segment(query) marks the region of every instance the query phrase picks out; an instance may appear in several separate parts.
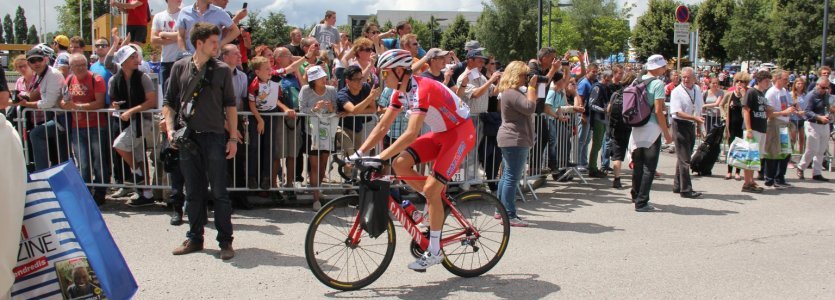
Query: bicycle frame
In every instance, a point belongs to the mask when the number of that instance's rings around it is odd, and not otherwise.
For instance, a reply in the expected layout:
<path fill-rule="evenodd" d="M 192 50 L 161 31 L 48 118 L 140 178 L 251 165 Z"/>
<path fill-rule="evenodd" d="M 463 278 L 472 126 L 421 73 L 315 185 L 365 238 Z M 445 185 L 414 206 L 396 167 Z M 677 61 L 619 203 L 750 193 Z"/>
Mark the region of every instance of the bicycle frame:
<path fill-rule="evenodd" d="M 387 206 L 389 211 L 389 218 L 394 217 L 411 236 L 414 241 L 420 246 L 421 250 L 426 250 L 429 244 L 429 240 L 420 230 L 412 219 L 393 197 L 389 194 Z M 450 201 L 446 194 L 446 188 L 441 192 L 443 203 L 450 207 L 450 213 L 464 229 L 452 235 L 441 239 L 441 247 L 453 243 L 473 239 L 480 237 L 480 233 L 467 221 Z M 350 242 L 353 245 L 358 245 L 363 231 L 360 225 L 360 214 L 358 213 L 352 226 L 349 232 Z M 427 176 L 403 176 L 387 175 L 376 178 L 386 180 L 425 180 Z"/>

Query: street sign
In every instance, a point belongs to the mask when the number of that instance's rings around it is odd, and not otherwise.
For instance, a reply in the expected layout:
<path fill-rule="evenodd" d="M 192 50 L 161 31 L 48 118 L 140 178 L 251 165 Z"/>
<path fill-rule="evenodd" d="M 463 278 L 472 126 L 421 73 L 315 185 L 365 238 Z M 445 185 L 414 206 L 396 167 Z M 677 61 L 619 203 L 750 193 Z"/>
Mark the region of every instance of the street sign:
<path fill-rule="evenodd" d="M 690 13 L 688 6 L 680 5 L 676 8 L 675 14 L 676 20 L 680 23 L 685 23 L 689 21 Z"/>
<path fill-rule="evenodd" d="M 674 44 L 689 44 L 690 34 L 690 23 L 674 23 Z"/>

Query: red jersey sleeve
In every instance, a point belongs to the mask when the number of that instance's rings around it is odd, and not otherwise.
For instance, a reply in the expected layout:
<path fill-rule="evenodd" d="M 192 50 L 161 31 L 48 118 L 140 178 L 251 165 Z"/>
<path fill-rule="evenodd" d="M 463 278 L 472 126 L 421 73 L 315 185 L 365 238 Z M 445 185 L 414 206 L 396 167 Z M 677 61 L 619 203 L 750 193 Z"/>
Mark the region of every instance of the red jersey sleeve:
<path fill-rule="evenodd" d="M 391 93 L 390 104 L 389 106 L 396 109 L 401 109 L 403 105 L 402 101 L 401 100 L 401 95 L 402 95 L 400 91 L 395 91 Z"/>
<path fill-rule="evenodd" d="M 253 79 L 248 88 L 248 95 L 249 101 L 255 101 L 259 88 L 259 82 L 257 77 Z"/>

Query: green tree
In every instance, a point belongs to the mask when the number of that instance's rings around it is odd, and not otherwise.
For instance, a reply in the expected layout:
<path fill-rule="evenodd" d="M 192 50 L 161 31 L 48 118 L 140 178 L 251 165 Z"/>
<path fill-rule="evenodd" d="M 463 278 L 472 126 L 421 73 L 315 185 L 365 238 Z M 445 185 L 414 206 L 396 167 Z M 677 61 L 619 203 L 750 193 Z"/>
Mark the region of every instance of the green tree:
<path fill-rule="evenodd" d="M 381 27 L 380 30 L 381 32 L 385 32 L 390 30 L 394 28 L 394 26 L 391 20 L 386 20 L 385 24 L 382 25 L 382 29 Z"/>
<path fill-rule="evenodd" d="M 5 41 L 10 44 L 11 44 L 15 43 L 14 30 L 13 23 L 10 15 L 6 14 L 3 20 L 3 25 L 5 36 Z"/>
<path fill-rule="evenodd" d="M 413 19 L 411 16 L 407 21 L 411 24 L 412 30 L 412 34 L 416 34 L 419 44 L 425 49 L 429 49 L 430 44 L 431 40 L 431 32 L 427 23 L 422 22 L 419 20 Z"/>
<path fill-rule="evenodd" d="M 38 33 L 34 25 L 30 25 L 28 30 L 27 37 L 27 44 L 32 45 L 39 43 L 38 38 Z"/>
<path fill-rule="evenodd" d="M 464 53 L 464 45 L 468 40 L 471 29 L 469 24 L 463 16 L 464 15 L 458 14 L 455 19 L 443 32 L 440 47 L 445 50 L 454 50 L 459 57 L 463 57 Z"/>
<path fill-rule="evenodd" d="M 281 12 L 269 11 L 266 17 L 262 18 L 259 17 L 257 11 L 255 17 L 248 18 L 248 22 L 252 29 L 251 37 L 253 45 L 267 45 L 271 47 L 275 47 L 289 43 L 289 32 L 293 27 L 287 25 L 286 16 Z M 304 32 L 306 28 L 301 28 Z"/>
<path fill-rule="evenodd" d="M 560 54 L 568 50 L 580 48 L 580 42 L 582 38 L 579 31 L 575 30 L 574 24 L 575 24 L 569 11 L 554 8 L 549 15 L 544 15 L 543 26 L 544 26 L 543 33 L 544 44 L 553 48 Z"/>
<path fill-rule="evenodd" d="M 26 43 L 27 39 L 27 30 L 28 30 L 26 17 L 23 8 L 18 5 L 14 21 L 15 37 L 15 44 L 22 44 Z"/>
<path fill-rule="evenodd" d="M 596 46 L 598 55 L 607 56 L 621 52 L 625 52 L 628 48 L 628 43 L 630 32 L 628 20 L 610 16 L 598 17 L 593 21 L 592 40 Z"/>
<path fill-rule="evenodd" d="M 701 5 L 700 12 L 696 18 L 697 27 L 699 31 L 699 52 L 702 56 L 712 60 L 719 61 L 722 66 L 728 61 L 728 54 L 725 48 L 720 42 L 730 27 L 730 19 L 734 12 L 735 4 L 734 0 L 706 0 Z"/>
<path fill-rule="evenodd" d="M 775 57 L 774 44 L 771 39 L 769 34 L 771 25 L 769 17 L 773 0 L 740 0 L 738 3 L 730 20 L 730 28 L 725 34 L 720 42 L 722 46 L 726 49 L 730 59 L 752 60 L 768 61 Z"/>
<path fill-rule="evenodd" d="M 526 61 L 535 56 L 537 49 L 536 35 L 537 31 L 537 0 L 492 0 L 490 3 L 486 3 L 475 27 L 476 35 L 482 46 L 486 48 L 502 62 L 509 62 L 513 60 L 519 60 Z"/>
<path fill-rule="evenodd" d="M 589 53 L 593 56 L 601 54 L 598 47 L 599 44 L 595 41 L 594 34 L 603 32 L 603 30 L 596 30 L 595 24 L 595 20 L 604 17 L 618 17 L 618 12 L 616 0 L 570 0 L 571 6 L 567 8 L 572 17 L 571 20 L 573 22 L 575 30 L 577 30 L 582 38 L 578 45 L 580 49 L 588 49 Z"/>
<path fill-rule="evenodd" d="M 92 36 L 92 32 L 90 32 L 91 24 L 95 19 L 111 11 L 110 1 L 106 0 L 94 0 L 95 10 L 95 16 L 90 20 L 91 1 L 75 0 L 64 0 L 64 4 L 55 7 L 58 17 L 59 32 L 69 37 L 76 36 L 80 36 L 79 27 L 79 22 L 82 22 L 84 35 L 83 38 L 86 44 L 92 44 L 93 40 Z M 99 32 L 96 37 L 110 37 L 110 32 Z M 79 15 L 79 1 L 81 1 L 82 9 Z"/>
<path fill-rule="evenodd" d="M 820 48 L 822 43 L 821 30 L 823 26 L 823 1 L 783 0 L 776 0 L 770 18 L 772 23 L 770 34 L 773 41 L 780 41 L 773 44 L 778 61 L 781 66 L 788 69 L 798 69 L 812 65 L 820 61 Z M 828 46 L 832 49 L 834 40 L 830 39 Z M 833 24 L 833 16 L 830 16 L 829 24 Z M 791 10 L 791 14 L 781 13 Z"/>
<path fill-rule="evenodd" d="M 638 18 L 636 26 L 632 29 L 632 44 L 639 58 L 644 59 L 653 54 L 660 54 L 667 58 L 675 57 L 677 54 L 677 47 L 673 40 L 675 19 L 674 16 L 676 7 L 680 5 L 672 0 L 649 0 L 648 9 L 643 15 Z"/>
<path fill-rule="evenodd" d="M 4 40 L 3 34 L 4 30 L 3 29 L 4 27 L 2 23 L 0 23 L 0 43 L 5 43 L 5 38 Z"/>

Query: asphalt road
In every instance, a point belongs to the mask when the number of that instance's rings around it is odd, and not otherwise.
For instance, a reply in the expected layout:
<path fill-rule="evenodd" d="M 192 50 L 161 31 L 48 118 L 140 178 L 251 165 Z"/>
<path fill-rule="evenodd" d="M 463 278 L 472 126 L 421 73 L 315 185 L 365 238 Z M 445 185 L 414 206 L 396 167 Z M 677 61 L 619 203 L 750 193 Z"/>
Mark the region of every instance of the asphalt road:
<path fill-rule="evenodd" d="M 187 226 L 168 226 L 168 212 L 162 207 L 133 209 L 115 200 L 103 207 L 103 214 L 140 287 L 136 299 L 269 299 L 354 298 L 452 298 L 475 299 L 509 298 L 520 299 L 557 298 L 741 298 L 781 299 L 835 298 L 835 202 L 832 183 L 800 182 L 791 174 L 789 181 L 797 187 L 782 191 L 767 191 L 761 195 L 740 193 L 741 181 L 724 181 L 720 176 L 694 179 L 694 188 L 705 193 L 704 199 L 682 199 L 671 191 L 674 156 L 662 153 L 661 170 L 665 175 L 655 183 L 651 201 L 660 211 L 650 213 L 635 213 L 625 190 L 612 190 L 609 179 L 590 180 L 588 186 L 577 183 L 559 184 L 551 182 L 537 191 L 540 200 L 518 204 L 520 215 L 533 224 L 527 228 L 513 228 L 507 253 L 495 268 L 481 277 L 467 279 L 456 277 L 439 265 L 422 274 L 413 272 L 405 267 L 412 259 L 408 252 L 408 234 L 398 228 L 396 256 L 387 271 L 378 281 L 362 290 L 353 292 L 337 292 L 319 283 L 307 268 L 302 247 L 307 226 L 314 213 L 305 206 L 256 209 L 236 212 L 234 216 L 236 257 L 228 262 L 220 261 L 212 222 L 206 232 L 206 251 L 175 258 L 170 251 L 184 240 Z M 718 163 L 713 171 L 723 175 L 725 166 Z"/>

